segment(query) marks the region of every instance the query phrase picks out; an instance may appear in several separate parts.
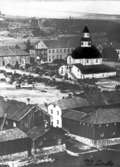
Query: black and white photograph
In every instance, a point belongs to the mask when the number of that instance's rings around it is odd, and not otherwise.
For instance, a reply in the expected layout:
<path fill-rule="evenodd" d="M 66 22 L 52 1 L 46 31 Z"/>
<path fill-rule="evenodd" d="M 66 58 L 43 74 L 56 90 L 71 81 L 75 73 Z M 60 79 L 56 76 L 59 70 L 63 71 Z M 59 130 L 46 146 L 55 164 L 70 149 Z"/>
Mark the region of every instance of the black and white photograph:
<path fill-rule="evenodd" d="M 118 0 L 0 0 L 0 167 L 120 167 L 120 1 Z"/>

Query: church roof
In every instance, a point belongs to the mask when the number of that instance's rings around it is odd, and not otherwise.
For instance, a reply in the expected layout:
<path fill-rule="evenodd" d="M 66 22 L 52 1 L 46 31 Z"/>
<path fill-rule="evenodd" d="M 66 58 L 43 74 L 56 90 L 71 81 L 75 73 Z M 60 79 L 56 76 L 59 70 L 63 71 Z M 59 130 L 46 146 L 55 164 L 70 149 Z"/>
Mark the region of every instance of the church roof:
<path fill-rule="evenodd" d="M 112 72 L 117 71 L 115 69 L 108 66 L 102 64 L 98 65 L 88 65 L 84 66 L 81 64 L 75 64 L 75 66 L 76 66 L 80 69 L 83 74 L 90 74 L 99 73 Z"/>
<path fill-rule="evenodd" d="M 78 47 L 74 50 L 73 50 L 72 54 L 72 58 L 77 59 L 91 59 L 102 58 L 102 56 L 96 47 L 92 45 L 91 47 Z"/>
<path fill-rule="evenodd" d="M 89 30 L 87 26 L 85 26 L 83 30 L 83 33 L 89 33 Z"/>

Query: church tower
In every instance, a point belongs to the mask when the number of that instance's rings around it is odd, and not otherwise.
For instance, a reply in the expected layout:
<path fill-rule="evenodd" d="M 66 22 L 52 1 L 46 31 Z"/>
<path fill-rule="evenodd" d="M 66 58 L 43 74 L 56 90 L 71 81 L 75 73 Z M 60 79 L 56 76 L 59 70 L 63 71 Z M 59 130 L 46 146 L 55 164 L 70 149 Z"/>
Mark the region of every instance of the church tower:
<path fill-rule="evenodd" d="M 89 30 L 87 26 L 85 26 L 82 33 L 81 43 L 81 47 L 91 47 L 92 43 L 92 42 Z"/>

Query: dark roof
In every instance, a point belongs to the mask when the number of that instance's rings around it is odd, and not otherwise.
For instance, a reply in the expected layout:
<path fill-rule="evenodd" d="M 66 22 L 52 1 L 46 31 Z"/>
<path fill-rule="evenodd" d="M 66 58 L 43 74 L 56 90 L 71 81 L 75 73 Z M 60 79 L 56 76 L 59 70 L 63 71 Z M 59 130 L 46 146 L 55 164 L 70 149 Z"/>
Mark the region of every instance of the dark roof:
<path fill-rule="evenodd" d="M 102 64 L 98 65 L 88 65 L 84 66 L 81 64 L 75 64 L 75 66 L 76 66 L 80 69 L 83 74 L 90 74 L 99 73 L 112 72 L 117 71 L 113 68 Z"/>
<path fill-rule="evenodd" d="M 79 121 L 88 114 L 84 113 L 86 112 L 83 112 L 75 110 L 68 110 L 68 111 L 63 113 L 63 118 L 65 118 L 73 120 Z"/>
<path fill-rule="evenodd" d="M 82 119 L 84 120 L 80 120 L 83 122 L 93 124 L 102 124 L 111 123 L 115 123 L 120 122 L 120 108 L 99 108 L 94 112 L 93 112 L 85 118 Z"/>
<path fill-rule="evenodd" d="M 6 113 L 7 113 L 7 118 L 12 120 L 19 121 L 23 118 L 24 118 L 25 115 L 32 110 L 32 107 L 34 110 L 35 106 L 33 105 L 26 105 L 25 103 L 16 101 L 14 100 L 8 100 L 7 102 L 5 101 L 0 101 L 0 117 L 3 117 L 3 114 Z"/>
<path fill-rule="evenodd" d="M 89 30 L 87 26 L 85 26 L 83 30 L 83 33 L 89 33 Z"/>
<path fill-rule="evenodd" d="M 12 128 L 14 129 L 9 129 L 1 131 L 0 132 L 0 142 L 10 141 L 18 139 L 28 138 L 27 134 L 22 131 L 21 130 L 17 128 Z"/>
<path fill-rule="evenodd" d="M 0 57 L 6 56 L 4 57 L 11 56 L 27 56 L 30 54 L 28 53 L 23 50 L 17 48 L 11 47 L 4 46 L 6 47 L 2 46 L 1 48 L 0 46 Z"/>
<path fill-rule="evenodd" d="M 78 108 L 85 107 L 89 106 L 89 102 L 84 98 L 80 97 L 76 97 L 74 96 L 71 98 L 66 98 L 59 100 L 53 103 L 59 106 L 62 110 L 73 109 Z"/>
<path fill-rule="evenodd" d="M 102 58 L 102 56 L 96 47 L 92 45 L 91 47 L 78 47 L 74 50 L 73 50 L 72 54 L 72 58 L 77 59 L 91 59 Z"/>

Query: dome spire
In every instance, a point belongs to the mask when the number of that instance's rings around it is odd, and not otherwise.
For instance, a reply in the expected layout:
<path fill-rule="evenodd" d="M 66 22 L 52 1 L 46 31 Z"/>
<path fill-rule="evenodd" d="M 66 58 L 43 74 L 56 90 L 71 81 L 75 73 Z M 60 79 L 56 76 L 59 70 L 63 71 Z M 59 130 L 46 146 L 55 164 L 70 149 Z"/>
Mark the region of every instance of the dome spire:
<path fill-rule="evenodd" d="M 88 27 L 86 25 L 83 30 L 83 33 L 90 33 Z"/>
<path fill-rule="evenodd" d="M 91 47 L 92 42 L 90 37 L 90 33 L 88 28 L 89 27 L 85 26 L 82 33 L 83 33 L 81 40 L 81 47 Z"/>

